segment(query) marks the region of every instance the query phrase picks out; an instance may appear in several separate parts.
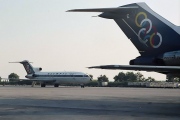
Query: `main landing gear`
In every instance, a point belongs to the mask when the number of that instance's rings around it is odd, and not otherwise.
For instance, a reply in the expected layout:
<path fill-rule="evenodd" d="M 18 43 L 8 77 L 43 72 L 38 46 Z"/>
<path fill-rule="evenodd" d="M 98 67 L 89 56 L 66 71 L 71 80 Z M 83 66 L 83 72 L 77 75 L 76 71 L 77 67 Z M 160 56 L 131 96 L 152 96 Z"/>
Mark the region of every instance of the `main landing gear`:
<path fill-rule="evenodd" d="M 41 87 L 46 87 L 46 83 L 41 83 Z M 59 87 L 59 84 L 55 83 L 57 84 L 54 84 L 54 87 Z"/>
<path fill-rule="evenodd" d="M 59 84 L 54 84 L 54 87 L 59 87 Z"/>
<path fill-rule="evenodd" d="M 81 86 L 81 88 L 84 88 L 85 87 L 83 83 Z"/>
<path fill-rule="evenodd" d="M 45 83 L 41 83 L 41 87 L 46 87 L 46 84 Z"/>

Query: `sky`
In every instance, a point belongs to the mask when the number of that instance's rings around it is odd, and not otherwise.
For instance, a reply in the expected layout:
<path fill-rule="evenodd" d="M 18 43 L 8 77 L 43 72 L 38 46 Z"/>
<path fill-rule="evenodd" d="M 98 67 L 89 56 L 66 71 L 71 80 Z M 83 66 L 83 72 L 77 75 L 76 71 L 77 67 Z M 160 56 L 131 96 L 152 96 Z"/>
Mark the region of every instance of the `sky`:
<path fill-rule="evenodd" d="M 93 8 L 116 7 L 137 2 L 145 2 L 156 12 L 174 24 L 180 26 L 180 0 L 164 0 L 163 1 L 152 0 L 83 0 L 0 0 L 0 44 L 1 42 L 0 53 L 1 57 L 0 62 L 0 76 L 3 78 L 7 78 L 9 74 L 13 72 L 18 74 L 23 79 L 26 73 L 22 65 L 18 64 L 11 64 L 7 62 L 27 60 L 32 61 L 34 67 L 42 67 L 44 71 L 76 71 L 91 74 L 96 78 L 101 75 L 106 75 L 112 81 L 113 77 L 123 70 L 108 70 L 88 69 L 85 67 L 100 65 L 119 64 L 124 65 L 128 65 L 130 60 L 135 58 L 140 55 L 135 47 L 119 28 L 114 21 L 97 17 L 91 17 L 101 14 L 99 13 L 70 13 L 65 11 L 72 9 L 83 8 Z M 152 72 L 140 72 L 146 77 L 151 76 L 158 80 L 165 80 L 166 76 L 164 75 Z"/>

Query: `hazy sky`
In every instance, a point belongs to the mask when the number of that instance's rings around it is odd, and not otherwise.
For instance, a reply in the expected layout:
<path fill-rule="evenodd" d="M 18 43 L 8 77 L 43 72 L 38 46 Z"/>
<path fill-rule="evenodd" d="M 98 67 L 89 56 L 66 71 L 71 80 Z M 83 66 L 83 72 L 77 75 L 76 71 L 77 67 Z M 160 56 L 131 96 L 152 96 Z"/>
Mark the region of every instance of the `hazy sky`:
<path fill-rule="evenodd" d="M 0 76 L 7 78 L 8 75 L 13 72 L 17 73 L 23 79 L 26 73 L 22 65 L 18 64 L 9 64 L 10 61 L 15 61 L 28 60 L 34 62 L 32 66 L 38 67 L 42 67 L 44 71 L 79 71 L 91 74 L 96 78 L 100 75 L 104 74 L 111 79 L 122 70 L 111 71 L 113 70 L 105 70 L 87 69 L 88 66 L 100 65 L 117 64 L 127 65 L 131 59 L 133 59 L 139 55 L 138 51 L 119 28 L 114 21 L 90 16 L 95 16 L 100 13 L 70 13 L 64 12 L 70 9 L 82 8 L 115 7 L 131 3 L 140 2 L 145 2 L 156 12 L 176 25 L 180 25 L 180 1 L 178 0 L 139 0 L 0 0 L 0 43 L 1 41 L 0 53 L 1 57 L 0 62 Z M 165 79 L 164 75 L 151 72 L 142 72 L 146 77 L 151 76 L 159 80 Z"/>

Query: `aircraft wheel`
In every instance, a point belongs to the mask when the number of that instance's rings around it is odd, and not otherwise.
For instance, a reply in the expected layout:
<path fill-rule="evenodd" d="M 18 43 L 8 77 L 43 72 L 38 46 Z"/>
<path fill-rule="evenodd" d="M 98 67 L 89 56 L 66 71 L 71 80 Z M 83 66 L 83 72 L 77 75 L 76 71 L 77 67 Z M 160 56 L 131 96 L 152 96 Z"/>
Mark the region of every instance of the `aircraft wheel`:
<path fill-rule="evenodd" d="M 81 88 L 84 88 L 86 86 L 82 85 L 81 84 Z"/>
<path fill-rule="evenodd" d="M 59 84 L 54 84 L 54 87 L 59 87 Z"/>
<path fill-rule="evenodd" d="M 40 87 L 46 87 L 46 84 L 44 83 L 40 85 L 42 86 Z"/>

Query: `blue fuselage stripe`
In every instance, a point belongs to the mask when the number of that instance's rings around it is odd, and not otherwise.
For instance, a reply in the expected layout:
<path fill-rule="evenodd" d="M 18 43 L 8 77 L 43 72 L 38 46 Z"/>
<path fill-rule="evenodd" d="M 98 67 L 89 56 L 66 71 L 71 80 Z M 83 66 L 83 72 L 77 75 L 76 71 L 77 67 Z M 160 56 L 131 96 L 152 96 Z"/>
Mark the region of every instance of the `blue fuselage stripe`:
<path fill-rule="evenodd" d="M 86 75 L 37 75 L 37 74 L 33 77 L 89 77 Z"/>

